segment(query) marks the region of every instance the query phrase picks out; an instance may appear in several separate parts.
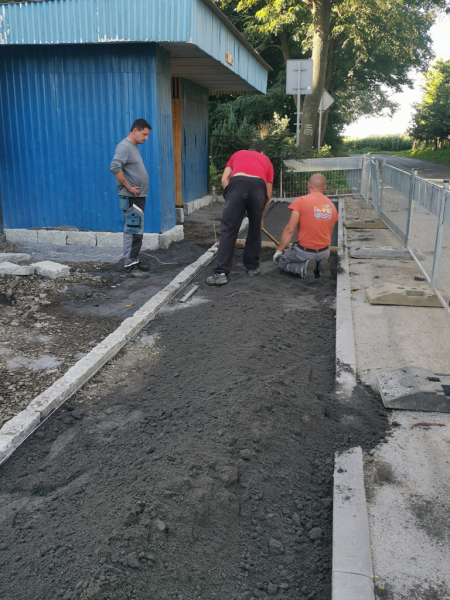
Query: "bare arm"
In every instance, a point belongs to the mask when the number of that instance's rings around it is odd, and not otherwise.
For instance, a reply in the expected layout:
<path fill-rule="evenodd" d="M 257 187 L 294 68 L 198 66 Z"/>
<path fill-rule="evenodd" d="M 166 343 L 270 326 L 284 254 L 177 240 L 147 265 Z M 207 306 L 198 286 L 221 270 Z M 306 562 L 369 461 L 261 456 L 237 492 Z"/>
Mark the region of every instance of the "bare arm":
<path fill-rule="evenodd" d="M 279 245 L 276 252 L 281 252 L 287 247 L 291 240 L 298 226 L 300 218 L 300 214 L 296 211 L 292 209 L 290 219 L 284 230 L 280 239 Z"/>
<path fill-rule="evenodd" d="M 119 172 L 119 173 L 114 174 L 116 178 L 129 192 L 133 193 L 135 197 L 139 196 L 140 190 L 140 188 L 131 186 L 126 179 L 123 172 Z"/>
<path fill-rule="evenodd" d="M 226 167 L 223 172 L 221 181 L 222 187 L 222 189 L 225 189 L 228 185 L 230 181 L 232 171 L 232 167 Z"/>

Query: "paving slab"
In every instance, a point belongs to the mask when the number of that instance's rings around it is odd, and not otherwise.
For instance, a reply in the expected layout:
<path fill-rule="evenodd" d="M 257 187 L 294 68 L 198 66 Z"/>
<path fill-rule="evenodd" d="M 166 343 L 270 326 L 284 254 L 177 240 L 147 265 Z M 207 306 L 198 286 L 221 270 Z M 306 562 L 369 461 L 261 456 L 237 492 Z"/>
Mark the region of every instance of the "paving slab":
<path fill-rule="evenodd" d="M 344 224 L 347 229 L 388 229 L 387 225 L 379 219 L 364 219 L 360 219 L 346 220 Z"/>
<path fill-rule="evenodd" d="M 21 253 L 0 253 L 0 263 L 7 262 L 16 264 L 22 262 L 26 261 L 31 260 L 31 256 L 29 254 Z"/>
<path fill-rule="evenodd" d="M 371 259 L 375 258 L 394 259 L 412 259 L 407 249 L 403 248 L 382 247 L 368 246 L 359 246 L 355 247 L 354 245 L 350 247 L 350 258 Z"/>
<path fill-rule="evenodd" d="M 450 540 L 449 532 L 450 498 L 450 414 L 446 413 L 400 410 L 392 410 L 391 420 L 395 425 L 389 437 L 379 444 L 370 456 L 365 456 L 364 466 L 376 599 L 415 600 L 427 598 L 450 599 Z M 377 374 L 409 366 L 427 369 L 434 373 L 449 373 L 450 339 L 450 320 L 448 312 L 422 307 L 370 305 L 364 288 L 393 281 L 404 287 L 415 285 L 414 276 L 422 275 L 416 263 L 407 257 L 398 259 L 376 258 L 372 260 L 352 258 L 350 268 L 352 292 L 352 310 L 356 350 L 357 376 L 364 383 L 377 390 Z M 372 245 L 403 249 L 405 245 L 389 230 L 366 231 L 347 229 L 347 235 L 352 246 Z M 361 198 L 345 202 L 347 219 L 360 217 L 376 218 L 376 214 Z M 445 427 L 411 427 L 418 422 L 444 423 Z M 425 282 L 420 288 L 431 289 Z"/>
<path fill-rule="evenodd" d="M 422 286 L 403 286 L 392 283 L 386 283 L 376 286 L 372 286 L 365 289 L 366 296 L 370 303 L 374 305 L 414 306 L 419 307 L 425 307 L 442 308 L 442 305 L 435 293 L 429 288 Z"/>
<path fill-rule="evenodd" d="M 18 265 L 14 263 L 4 261 L 6 262 L 0 262 L 0 274 L 11 275 L 25 276 L 29 275 L 33 275 L 35 272 L 35 266 L 28 266 Z"/>
<path fill-rule="evenodd" d="M 405 367 L 403 368 L 377 374 L 377 380 L 378 386 L 384 405 L 388 408 L 450 413 L 450 374 L 437 374 L 429 370 L 418 367 Z"/>
<path fill-rule="evenodd" d="M 41 262 L 34 262 L 31 266 L 35 268 L 36 274 L 53 279 L 70 276 L 70 269 L 68 266 L 64 265 L 51 261 L 43 261 Z"/>

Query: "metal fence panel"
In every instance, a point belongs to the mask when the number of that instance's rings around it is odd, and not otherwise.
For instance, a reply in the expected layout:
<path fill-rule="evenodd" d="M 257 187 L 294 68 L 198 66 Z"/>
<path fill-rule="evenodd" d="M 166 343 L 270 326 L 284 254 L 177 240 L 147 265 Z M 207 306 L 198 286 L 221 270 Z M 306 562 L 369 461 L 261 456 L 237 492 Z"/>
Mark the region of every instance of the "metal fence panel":
<path fill-rule="evenodd" d="M 412 253 L 428 280 L 430 281 L 432 273 L 435 256 L 436 243 L 438 227 L 438 219 L 423 206 L 413 201 L 408 248 Z"/>
<path fill-rule="evenodd" d="M 293 160 L 286 160 L 285 165 L 294 172 L 307 172 L 330 171 L 350 170 L 357 169 L 362 169 L 363 159 L 363 155 L 356 155 L 348 157 L 316 158 L 315 159 Z"/>
<path fill-rule="evenodd" d="M 435 286 L 438 293 L 441 297 L 441 301 L 448 310 L 450 310 L 450 191 L 443 192 L 442 202 L 444 202 L 441 225 L 442 227 L 442 237 L 441 246 L 439 250 L 439 263 L 436 278 Z"/>
<path fill-rule="evenodd" d="M 379 168 L 378 161 L 371 159 L 370 167 L 371 171 L 370 176 L 370 195 L 373 207 L 377 213 L 378 216 L 380 216 L 380 211 L 381 205 L 379 185 Z"/>
<path fill-rule="evenodd" d="M 370 176 L 371 168 L 370 166 L 371 162 L 370 157 L 364 155 L 362 162 L 361 188 L 361 193 L 367 205 L 369 204 L 370 188 Z"/>
<path fill-rule="evenodd" d="M 361 170 L 357 169 L 348 170 L 330 171 L 320 171 L 317 169 L 307 172 L 301 172 L 283 171 L 283 193 L 283 197 L 288 198 L 295 198 L 302 195 L 308 194 L 308 189 L 307 185 L 310 178 L 313 174 L 320 172 L 327 178 L 327 187 L 323 194 L 330 196 L 335 195 L 342 195 L 360 193 L 361 187 Z"/>
<path fill-rule="evenodd" d="M 380 217 L 394 232 L 405 243 L 407 234 L 410 202 L 411 181 L 412 175 L 390 166 L 384 164 L 381 169 L 382 191 Z"/>

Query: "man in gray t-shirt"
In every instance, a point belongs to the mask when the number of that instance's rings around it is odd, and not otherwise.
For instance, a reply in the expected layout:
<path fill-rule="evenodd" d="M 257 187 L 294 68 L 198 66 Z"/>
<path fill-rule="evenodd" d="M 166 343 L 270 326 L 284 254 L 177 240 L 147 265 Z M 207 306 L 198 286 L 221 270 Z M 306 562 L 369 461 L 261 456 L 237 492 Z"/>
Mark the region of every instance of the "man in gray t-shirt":
<path fill-rule="evenodd" d="M 130 134 L 117 145 L 110 169 L 116 178 L 120 205 L 123 211 L 124 227 L 123 252 L 125 272 L 137 276 L 142 276 L 150 269 L 139 262 L 138 256 L 142 245 L 143 236 L 145 200 L 148 194 L 149 184 L 148 175 L 137 145 L 146 142 L 152 126 L 144 119 L 138 119 L 132 124 Z"/>

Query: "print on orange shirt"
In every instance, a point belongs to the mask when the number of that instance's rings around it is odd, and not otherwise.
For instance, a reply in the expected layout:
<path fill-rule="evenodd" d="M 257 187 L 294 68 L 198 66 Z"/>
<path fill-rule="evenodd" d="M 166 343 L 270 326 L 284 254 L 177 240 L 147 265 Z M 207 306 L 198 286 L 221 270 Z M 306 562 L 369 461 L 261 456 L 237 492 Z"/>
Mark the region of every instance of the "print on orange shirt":
<path fill-rule="evenodd" d="M 332 220 L 332 215 L 333 214 L 332 209 L 329 204 L 322 204 L 318 206 L 314 206 L 314 217 L 318 219 Z"/>

